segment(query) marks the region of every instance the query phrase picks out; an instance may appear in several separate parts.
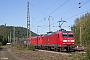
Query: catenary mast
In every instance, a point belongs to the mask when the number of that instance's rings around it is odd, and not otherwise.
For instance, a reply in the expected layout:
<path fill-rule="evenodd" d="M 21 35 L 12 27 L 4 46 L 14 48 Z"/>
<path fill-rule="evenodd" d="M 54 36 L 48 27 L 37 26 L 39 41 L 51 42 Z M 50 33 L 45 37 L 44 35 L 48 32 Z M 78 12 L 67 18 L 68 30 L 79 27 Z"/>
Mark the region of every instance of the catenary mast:
<path fill-rule="evenodd" d="M 30 26 L 30 18 L 29 7 L 29 2 L 27 2 L 27 38 L 31 37 L 31 33 Z"/>

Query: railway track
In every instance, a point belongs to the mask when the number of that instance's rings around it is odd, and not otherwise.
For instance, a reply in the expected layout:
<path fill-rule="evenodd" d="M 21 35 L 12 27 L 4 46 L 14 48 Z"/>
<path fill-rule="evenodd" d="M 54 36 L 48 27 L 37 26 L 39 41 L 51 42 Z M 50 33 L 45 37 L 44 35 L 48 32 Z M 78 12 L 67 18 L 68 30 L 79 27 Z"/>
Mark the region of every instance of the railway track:
<path fill-rule="evenodd" d="M 43 50 L 35 49 L 38 51 L 50 53 L 56 54 L 67 55 L 67 56 L 71 54 L 85 54 L 87 52 L 83 51 L 77 51 L 79 50 L 75 51 L 72 51 L 68 52 L 64 51 L 59 52 L 53 51 Z"/>
<path fill-rule="evenodd" d="M 68 53 L 62 52 L 57 52 L 53 51 L 41 50 L 37 50 L 39 51 L 51 53 L 60 54 L 64 55 L 68 55 Z"/>

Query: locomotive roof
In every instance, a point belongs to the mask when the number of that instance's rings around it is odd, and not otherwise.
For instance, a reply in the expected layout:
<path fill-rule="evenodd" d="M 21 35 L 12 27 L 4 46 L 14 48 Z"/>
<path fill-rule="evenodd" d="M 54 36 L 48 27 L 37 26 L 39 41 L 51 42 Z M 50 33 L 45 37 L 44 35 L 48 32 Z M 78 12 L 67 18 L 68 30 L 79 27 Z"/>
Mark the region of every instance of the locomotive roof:
<path fill-rule="evenodd" d="M 65 32 L 69 33 L 73 31 L 67 31 L 63 29 L 59 29 L 61 30 L 58 30 L 54 32 L 47 32 L 47 34 L 43 34 L 42 36 L 46 36 L 51 35 L 56 33 L 56 34 L 60 32 L 67 33 Z"/>
<path fill-rule="evenodd" d="M 73 31 L 64 31 L 62 32 L 66 32 L 69 33 Z"/>
<path fill-rule="evenodd" d="M 51 35 L 57 32 L 52 32 L 50 33 L 45 34 L 42 36 L 46 36 Z"/>

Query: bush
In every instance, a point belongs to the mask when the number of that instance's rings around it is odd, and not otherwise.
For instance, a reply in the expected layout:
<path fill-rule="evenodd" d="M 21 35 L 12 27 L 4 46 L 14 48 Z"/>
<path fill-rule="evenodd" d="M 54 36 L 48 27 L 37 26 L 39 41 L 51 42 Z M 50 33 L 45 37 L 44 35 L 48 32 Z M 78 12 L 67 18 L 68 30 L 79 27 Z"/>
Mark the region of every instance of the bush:
<path fill-rule="evenodd" d="M 28 50 L 31 50 L 35 51 L 35 47 L 33 45 L 29 45 L 28 48 Z"/>
<path fill-rule="evenodd" d="M 16 46 L 18 50 L 26 50 L 28 48 L 26 46 L 22 45 L 18 45 Z"/>
<path fill-rule="evenodd" d="M 2 42 L 0 42 L 0 46 L 2 46 Z"/>
<path fill-rule="evenodd" d="M 89 60 L 90 60 L 90 49 L 87 49 L 86 54 L 86 58 Z"/>

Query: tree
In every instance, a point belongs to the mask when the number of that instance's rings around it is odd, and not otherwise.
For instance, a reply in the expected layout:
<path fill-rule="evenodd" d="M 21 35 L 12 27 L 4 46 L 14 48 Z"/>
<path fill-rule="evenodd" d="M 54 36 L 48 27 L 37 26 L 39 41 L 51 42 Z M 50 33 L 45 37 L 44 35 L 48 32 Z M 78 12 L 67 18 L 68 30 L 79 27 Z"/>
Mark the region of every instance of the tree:
<path fill-rule="evenodd" d="M 90 13 L 87 13 L 81 17 L 76 19 L 74 24 L 72 28 L 74 29 L 71 29 L 75 32 L 75 36 L 77 44 L 79 44 L 78 41 L 79 43 L 80 35 L 79 37 L 80 33 L 80 27 L 82 27 L 82 39 L 83 45 L 86 45 L 90 43 Z"/>
<path fill-rule="evenodd" d="M 0 46 L 2 46 L 2 42 L 0 42 Z"/>

